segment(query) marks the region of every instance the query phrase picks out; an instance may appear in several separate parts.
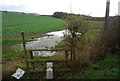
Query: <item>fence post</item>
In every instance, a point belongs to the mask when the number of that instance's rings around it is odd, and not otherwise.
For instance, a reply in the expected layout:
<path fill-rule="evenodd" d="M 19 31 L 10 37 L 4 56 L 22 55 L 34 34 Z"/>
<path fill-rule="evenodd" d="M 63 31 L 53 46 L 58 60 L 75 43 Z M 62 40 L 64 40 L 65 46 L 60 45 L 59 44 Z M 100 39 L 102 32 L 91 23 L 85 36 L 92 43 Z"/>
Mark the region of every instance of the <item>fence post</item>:
<path fill-rule="evenodd" d="M 72 62 L 73 58 L 73 50 L 71 49 L 70 53 L 71 51 L 71 58 L 70 58 Z"/>
<path fill-rule="evenodd" d="M 65 59 L 69 60 L 68 59 L 68 50 L 65 50 Z"/>
<path fill-rule="evenodd" d="M 68 59 L 68 50 L 65 50 L 65 59 L 69 60 Z M 66 61 L 66 68 L 68 65 L 67 66 L 68 62 Z"/>
<path fill-rule="evenodd" d="M 25 54 L 25 58 L 27 69 L 29 69 L 28 60 L 27 59 L 27 55 L 26 44 L 24 34 L 24 32 L 21 33 L 22 37 L 23 45 L 23 49 Z"/>
<path fill-rule="evenodd" d="M 33 59 L 33 55 L 32 51 L 29 51 L 30 55 L 30 58 Z M 33 69 L 35 69 L 35 67 L 34 62 L 31 62 Z"/>

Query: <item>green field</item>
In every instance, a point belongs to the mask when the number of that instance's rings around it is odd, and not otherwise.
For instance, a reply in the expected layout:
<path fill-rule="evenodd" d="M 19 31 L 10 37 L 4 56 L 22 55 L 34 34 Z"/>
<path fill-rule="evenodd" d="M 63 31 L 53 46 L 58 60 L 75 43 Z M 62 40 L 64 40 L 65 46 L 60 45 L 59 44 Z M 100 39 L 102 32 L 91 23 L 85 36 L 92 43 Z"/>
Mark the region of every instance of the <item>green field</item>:
<path fill-rule="evenodd" d="M 25 32 L 27 34 L 38 34 L 45 33 L 53 31 L 62 30 L 64 28 L 64 24 L 65 24 L 63 20 L 61 19 L 51 17 L 43 16 L 39 16 L 31 15 L 16 13 L 2 13 L 2 25 L 3 29 L 2 27 L 3 36 L 6 35 L 18 35 L 22 32 Z"/>
<path fill-rule="evenodd" d="M 26 74 L 21 78 L 24 79 L 34 79 L 39 78 L 40 75 L 40 79 L 45 79 L 45 75 L 41 76 L 43 74 L 41 73 L 31 73 L 27 72 L 25 62 L 25 57 L 23 52 L 17 52 L 13 49 L 13 45 L 22 43 L 22 40 L 20 39 L 15 38 L 13 39 L 9 39 L 11 37 L 20 35 L 20 33 L 24 31 L 25 33 L 26 34 L 31 36 L 33 34 L 41 34 L 54 31 L 60 30 L 64 29 L 65 24 L 64 20 L 56 18 L 45 16 L 39 16 L 31 15 L 16 13 L 3 13 L 2 16 L 3 16 L 2 29 L 3 37 L 7 35 L 8 39 L 4 39 L 2 41 L 2 59 L 4 63 L 3 64 L 3 71 L 2 69 L 3 74 L 3 78 L 9 79 L 13 79 L 11 76 L 15 71 L 17 68 L 21 68 L 26 71 Z M 54 78 L 57 79 L 115 79 L 119 78 L 118 75 L 119 71 L 118 62 L 119 59 L 117 55 L 109 55 L 109 56 L 99 62 L 95 64 L 91 64 L 85 69 L 81 70 L 80 67 L 76 67 L 72 69 L 68 72 L 62 72 L 54 73 Z M 86 21 L 84 22 L 88 22 L 88 26 L 87 26 L 89 30 L 88 31 L 85 35 L 85 37 L 93 39 L 97 36 L 102 29 L 104 24 L 103 25 L 103 21 Z M 59 56 L 50 57 L 51 59 L 56 58 L 56 59 L 60 59 L 63 57 L 58 55 Z M 30 41 L 31 40 L 26 38 L 26 41 Z M 58 66 L 59 68 L 59 63 Z M 42 58 L 41 56 L 40 58 Z M 59 45 L 58 46 L 59 48 Z"/>

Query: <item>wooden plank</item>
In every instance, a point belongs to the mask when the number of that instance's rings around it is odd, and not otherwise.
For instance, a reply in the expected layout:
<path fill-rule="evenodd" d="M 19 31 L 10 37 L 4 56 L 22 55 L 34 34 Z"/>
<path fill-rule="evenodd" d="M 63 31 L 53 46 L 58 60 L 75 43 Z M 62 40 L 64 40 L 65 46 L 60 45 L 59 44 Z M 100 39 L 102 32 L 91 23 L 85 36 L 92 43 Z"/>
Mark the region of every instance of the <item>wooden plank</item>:
<path fill-rule="evenodd" d="M 45 69 L 41 69 L 37 70 L 29 70 L 29 72 L 42 72 L 47 70 Z"/>
<path fill-rule="evenodd" d="M 69 71 L 71 69 L 69 68 L 65 68 L 61 69 L 53 69 L 56 71 Z"/>
<path fill-rule="evenodd" d="M 54 71 L 69 71 L 71 69 L 69 68 L 65 68 L 61 69 L 54 69 Z M 29 70 L 29 72 L 43 72 L 47 70 L 45 69 L 41 69 L 37 70 Z"/>
<path fill-rule="evenodd" d="M 38 59 L 40 60 L 36 59 L 28 59 L 28 62 L 67 62 L 69 60 L 65 59 L 61 60 L 57 60 L 51 59 L 52 60 L 46 59 Z"/>
<path fill-rule="evenodd" d="M 26 49 L 29 51 L 63 51 L 67 50 L 70 51 L 70 49 Z"/>

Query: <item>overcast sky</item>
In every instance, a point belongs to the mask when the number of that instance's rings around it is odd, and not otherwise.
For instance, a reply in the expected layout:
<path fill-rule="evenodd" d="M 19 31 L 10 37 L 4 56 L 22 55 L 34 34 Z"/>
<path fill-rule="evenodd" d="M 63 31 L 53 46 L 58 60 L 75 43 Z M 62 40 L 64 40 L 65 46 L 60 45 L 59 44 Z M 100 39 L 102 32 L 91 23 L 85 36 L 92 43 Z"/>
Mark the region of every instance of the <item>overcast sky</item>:
<path fill-rule="evenodd" d="M 54 12 L 59 11 L 66 12 L 70 13 L 70 12 L 78 14 L 82 14 L 94 16 L 100 17 L 104 17 L 105 16 L 106 4 L 106 0 L 1 0 L 0 5 L 0 10 L 16 11 L 21 12 L 25 12 L 38 13 L 44 15 L 52 15 Z M 120 0 L 109 0 L 111 1 L 110 6 L 110 16 L 113 16 L 118 14 L 118 3 Z"/>

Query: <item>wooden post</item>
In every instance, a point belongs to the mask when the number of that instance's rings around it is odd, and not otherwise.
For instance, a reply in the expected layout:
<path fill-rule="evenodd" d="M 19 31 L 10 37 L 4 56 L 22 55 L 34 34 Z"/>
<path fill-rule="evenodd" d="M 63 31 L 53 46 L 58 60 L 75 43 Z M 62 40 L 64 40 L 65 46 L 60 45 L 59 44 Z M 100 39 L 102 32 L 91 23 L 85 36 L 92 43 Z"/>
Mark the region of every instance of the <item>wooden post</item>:
<path fill-rule="evenodd" d="M 75 48 L 74 46 L 73 51 L 73 61 L 77 60 L 76 59 Z"/>
<path fill-rule="evenodd" d="M 22 37 L 23 45 L 23 49 L 25 54 L 25 58 L 27 69 L 29 69 L 29 67 L 27 59 L 27 55 L 26 44 L 24 34 L 24 32 L 21 33 Z"/>
<path fill-rule="evenodd" d="M 71 52 L 71 62 L 73 59 L 73 53 L 72 48 L 70 52 Z"/>
<path fill-rule="evenodd" d="M 65 50 L 65 59 L 69 60 L 68 59 L 68 50 Z"/>
<path fill-rule="evenodd" d="M 75 53 L 76 49 L 76 37 L 74 35 L 73 40 L 73 49 L 72 47 L 73 55 L 73 61 L 77 60 L 76 59 L 76 51 Z"/>
<path fill-rule="evenodd" d="M 109 10 L 110 4 L 110 0 L 107 0 L 106 5 L 106 12 L 105 19 L 105 23 L 104 30 L 106 30 L 109 25 L 108 26 L 109 14 Z"/>
<path fill-rule="evenodd" d="M 68 59 L 68 50 L 65 50 L 65 59 L 69 60 Z M 68 65 L 67 66 L 68 62 L 66 61 L 66 68 Z"/>
<path fill-rule="evenodd" d="M 53 79 L 53 63 L 51 62 L 47 62 L 47 66 L 46 73 L 46 79 Z"/>
<path fill-rule="evenodd" d="M 30 58 L 33 59 L 33 55 L 32 51 L 29 51 L 30 55 Z M 35 69 L 35 67 L 34 62 L 31 62 L 33 69 Z"/>

